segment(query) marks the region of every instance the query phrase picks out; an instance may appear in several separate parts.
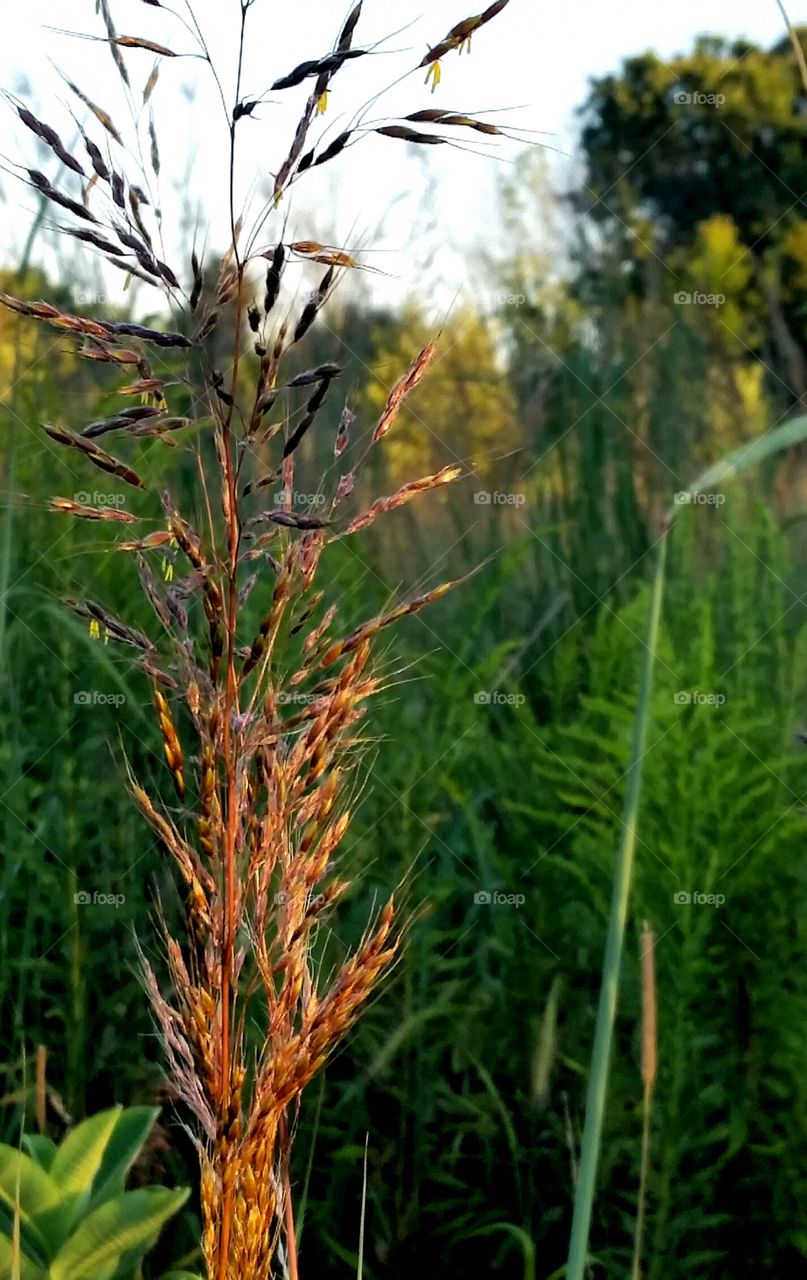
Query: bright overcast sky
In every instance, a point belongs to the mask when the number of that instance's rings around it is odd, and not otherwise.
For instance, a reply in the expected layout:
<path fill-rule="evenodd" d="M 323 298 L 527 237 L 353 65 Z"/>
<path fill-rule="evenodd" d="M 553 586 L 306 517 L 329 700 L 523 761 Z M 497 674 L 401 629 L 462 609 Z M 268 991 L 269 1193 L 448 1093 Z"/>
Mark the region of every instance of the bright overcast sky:
<path fill-rule="evenodd" d="M 664 57 L 688 50 L 699 32 L 747 37 L 766 45 L 782 37 L 783 23 L 775 0 L 611 0 L 572 0 L 543 6 L 534 0 L 512 0 L 506 10 L 474 38 L 471 57 L 451 55 L 443 61 L 443 82 L 432 97 L 419 71 L 383 97 L 370 114 L 375 118 L 432 105 L 482 114 L 495 108 L 510 109 L 489 119 L 552 135 L 545 140 L 573 158 L 575 150 L 575 109 L 584 99 L 589 78 L 617 69 L 622 58 L 650 47 Z M 411 242 L 448 244 L 431 268 L 444 285 L 462 280 L 464 251 L 483 241 L 496 247 L 497 193 L 518 148 L 508 143 L 496 147 L 497 160 L 442 148 L 418 152 L 402 142 L 372 136 L 301 182 L 281 209 L 295 238 L 325 238 L 349 247 L 372 244 L 384 252 L 372 259 L 406 289 L 422 286 L 423 259 L 412 255 Z M 54 61 L 119 121 L 127 117 L 108 47 L 55 34 L 48 27 L 102 33 L 92 0 L 26 0 L 4 8 L 0 63 L 0 86 L 19 93 L 27 82 L 27 101 L 71 143 L 76 132 L 62 104 L 70 97 L 49 64 Z M 162 160 L 164 209 L 175 216 L 184 198 L 201 203 L 213 246 L 222 244 L 226 222 L 226 132 L 222 109 L 206 65 L 198 61 L 163 59 L 154 101 Z M 336 78 L 326 121 L 334 136 L 359 107 L 418 61 L 457 21 L 484 7 L 480 0 L 366 1 L 354 44 L 368 46 L 390 35 L 376 54 L 349 65 Z M 302 60 L 327 54 L 348 8 L 347 0 L 256 0 L 250 11 L 243 92 L 257 96 Z M 285 154 L 311 80 L 297 89 L 270 94 L 257 122 L 241 125 L 242 164 L 238 176 L 242 198 L 255 177 L 262 188 Z M 191 0 L 229 98 L 232 93 L 238 0 Z M 119 34 L 148 36 L 184 53 L 194 44 L 175 16 L 137 0 L 109 0 Z M 33 195 L 3 177 L 3 191 L 13 213 L 0 226 L 0 252 L 7 261 L 19 252 Z M 7 158 L 34 159 L 33 141 L 7 109 L 1 152 Z M 130 51 L 125 56 L 138 94 L 154 64 L 149 52 Z M 789 6 L 792 22 L 807 21 L 807 0 Z M 568 160 L 549 153 L 550 171 L 560 178 Z M 186 0 L 169 0 L 180 14 Z"/>

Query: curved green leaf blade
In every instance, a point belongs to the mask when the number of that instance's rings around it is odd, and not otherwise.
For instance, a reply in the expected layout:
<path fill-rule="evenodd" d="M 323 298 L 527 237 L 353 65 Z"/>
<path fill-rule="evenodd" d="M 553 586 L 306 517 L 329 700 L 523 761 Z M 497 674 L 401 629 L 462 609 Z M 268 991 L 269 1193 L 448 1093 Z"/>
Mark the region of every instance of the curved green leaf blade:
<path fill-rule="evenodd" d="M 736 449 L 702 473 L 679 495 L 676 503 L 669 513 L 671 519 L 679 513 L 683 494 L 688 498 L 705 491 L 713 489 L 718 484 L 731 479 L 786 449 L 807 440 L 807 416 L 800 416 L 768 431 Z"/>
<path fill-rule="evenodd" d="M 51 1175 L 63 1192 L 88 1193 L 99 1169 L 108 1143 L 121 1114 L 121 1108 L 115 1108 L 99 1113 L 84 1121 L 69 1133 L 59 1147 L 51 1168 Z"/>
<path fill-rule="evenodd" d="M 38 1166 L 49 1173 L 57 1150 L 56 1144 L 48 1137 L 42 1134 L 24 1134 L 22 1138 L 23 1147 Z"/>
<path fill-rule="evenodd" d="M 22 1212 L 27 1216 L 34 1217 L 50 1208 L 60 1200 L 60 1190 L 55 1180 L 26 1154 L 4 1144 L 0 1144 L 0 1198 L 14 1206 L 19 1197 Z"/>
<path fill-rule="evenodd" d="M 159 1114 L 159 1107 L 129 1107 L 120 1113 L 110 1136 L 94 1181 L 89 1206 L 96 1208 L 109 1199 L 123 1193 L 127 1173 L 147 1139 Z"/>
<path fill-rule="evenodd" d="M 167 1220 L 178 1211 L 188 1198 L 189 1189 L 172 1190 L 156 1187 L 128 1192 L 102 1205 L 88 1215 L 79 1228 L 65 1244 L 52 1264 L 49 1280 L 96 1280 L 108 1264 L 153 1238 Z"/>
<path fill-rule="evenodd" d="M 20 1234 L 22 1246 L 33 1261 L 44 1266 L 59 1241 L 59 1215 L 61 1200 L 59 1189 L 48 1173 L 42 1169 L 26 1154 L 4 1144 L 0 1144 L 0 1230 L 10 1236 L 17 1207 L 19 1203 Z"/>

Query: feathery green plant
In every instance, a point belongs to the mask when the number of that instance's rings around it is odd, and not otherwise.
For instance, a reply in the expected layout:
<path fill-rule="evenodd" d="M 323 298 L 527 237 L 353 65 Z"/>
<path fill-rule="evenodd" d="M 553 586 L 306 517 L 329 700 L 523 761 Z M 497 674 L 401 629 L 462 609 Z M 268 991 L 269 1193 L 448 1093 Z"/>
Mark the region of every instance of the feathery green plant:
<path fill-rule="evenodd" d="M 658 539 L 656 563 L 648 611 L 641 681 L 638 692 L 631 753 L 624 796 L 620 843 L 617 857 L 590 1072 L 587 1103 L 566 1275 L 566 1280 L 584 1280 L 603 1126 L 626 921 L 641 802 L 642 788 L 665 576 L 668 536 L 679 507 L 673 507 L 666 517 Z M 807 418 L 799 417 L 749 442 L 701 474 L 679 497 L 682 502 L 691 501 L 783 451 L 807 440 Z"/>

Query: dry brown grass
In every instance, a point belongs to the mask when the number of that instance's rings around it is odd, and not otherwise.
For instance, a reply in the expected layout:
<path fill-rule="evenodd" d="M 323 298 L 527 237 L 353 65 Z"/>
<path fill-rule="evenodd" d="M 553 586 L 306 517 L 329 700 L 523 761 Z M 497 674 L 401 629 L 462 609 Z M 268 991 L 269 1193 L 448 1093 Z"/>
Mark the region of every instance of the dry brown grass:
<path fill-rule="evenodd" d="M 408 600 L 346 632 L 339 625 L 339 605 L 314 588 L 323 554 L 332 541 L 358 532 L 385 513 L 459 477 L 457 466 L 414 480 L 356 514 L 344 514 L 361 460 L 393 429 L 398 412 L 435 357 L 432 344 L 421 350 L 391 390 L 378 422 L 363 427 L 368 446 L 348 464 L 353 413 L 345 406 L 334 448 L 338 473 L 329 502 L 312 511 L 294 508 L 296 457 L 342 371 L 333 363 L 288 376 L 286 358 L 315 322 L 343 271 L 360 265 L 346 250 L 307 241 L 262 245 L 264 229 L 282 198 L 305 170 L 334 159 L 365 130 L 358 124 L 322 148 L 311 138 L 333 79 L 350 62 L 371 52 L 354 45 L 363 4 L 354 5 L 330 52 L 275 80 L 273 93 L 313 81 L 289 150 L 274 176 L 271 200 L 248 231 L 237 213 L 233 173 L 238 129 L 258 104 L 241 96 L 240 74 L 229 119 L 232 242 L 213 271 L 193 254 L 187 294 L 176 271 L 160 258 L 159 233 L 147 192 L 159 172 L 158 135 L 149 109 L 161 59 L 175 53 L 151 38 L 118 35 L 106 0 L 100 11 L 127 97 L 133 96 L 126 58 L 145 50 L 159 58 L 143 96 L 152 172 L 134 184 L 126 174 L 120 132 L 111 115 L 71 81 L 67 83 L 91 119 L 79 126 L 87 157 L 71 155 L 56 132 L 18 102 L 18 116 L 63 166 L 56 181 L 28 168 L 24 180 L 79 223 L 64 229 L 116 266 L 163 292 L 177 330 L 69 314 L 48 303 L 4 297 L 6 306 L 75 336 L 81 356 L 121 370 L 120 395 L 141 401 L 77 431 L 58 423 L 45 428 L 51 440 L 138 490 L 146 484 L 125 455 L 144 436 L 168 445 L 198 426 L 199 518 L 180 513 L 168 491 L 150 508 L 157 527 L 116 545 L 134 558 L 157 621 L 157 638 L 145 635 L 94 602 L 71 602 L 99 633 L 134 650 L 149 683 L 176 804 L 170 809 L 130 776 L 133 798 L 173 862 L 184 893 L 186 932 L 180 939 L 162 925 L 169 986 L 144 959 L 148 991 L 158 1020 L 175 1092 L 195 1119 L 201 1167 L 204 1254 L 209 1280 L 267 1280 L 280 1249 L 286 1274 L 298 1275 L 288 1156 L 299 1097 L 356 1017 L 396 955 L 395 907 L 391 899 L 369 920 L 362 944 L 330 974 L 316 970 L 314 943 L 319 927 L 349 888 L 337 862 L 350 820 L 365 703 L 380 688 L 372 647 L 382 628 L 439 600 L 451 582 Z M 374 128 L 385 137 L 430 143 L 447 140 L 411 127 L 422 122 L 499 133 L 469 116 L 426 110 Z M 304 306 L 282 315 L 282 276 L 295 259 L 325 268 Z M 501 2 L 458 25 L 419 64 L 430 67 L 505 7 Z M 132 523 L 119 509 L 54 498 L 53 511 L 81 518 Z M 245 1048 L 245 1024 L 260 1004 L 267 1034 L 254 1062 Z M 171 413 L 175 387 L 198 389 L 204 390 L 194 417 Z M 244 604 L 251 591 L 267 600 L 256 634 L 244 633 Z M 162 582 L 152 564 L 170 553 L 185 567 L 177 583 Z M 190 10 L 186 31 L 199 42 L 195 53 L 215 68 Z M 232 354 L 226 373 L 213 364 L 213 338 Z M 239 37 L 242 49 L 252 0 L 242 0 Z M 280 486 L 284 500 L 266 506 L 268 487 Z M 96 442 L 101 436 L 120 441 L 113 454 Z"/>

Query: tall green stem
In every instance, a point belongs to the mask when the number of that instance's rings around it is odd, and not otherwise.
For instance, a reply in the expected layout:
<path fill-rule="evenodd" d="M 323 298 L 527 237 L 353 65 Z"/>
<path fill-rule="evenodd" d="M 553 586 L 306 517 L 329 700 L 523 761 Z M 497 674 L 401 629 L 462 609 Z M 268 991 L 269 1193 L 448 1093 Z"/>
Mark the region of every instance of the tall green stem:
<path fill-rule="evenodd" d="M 668 532 L 666 528 L 659 541 L 648 616 L 640 687 L 622 817 L 622 831 L 616 866 L 595 1033 L 578 1179 L 576 1190 L 566 1280 L 583 1280 L 586 1261 L 606 1098 L 610 1057 L 619 985 L 619 979 L 635 846 L 643 768 L 652 696 L 652 685 L 664 583 Z"/>

